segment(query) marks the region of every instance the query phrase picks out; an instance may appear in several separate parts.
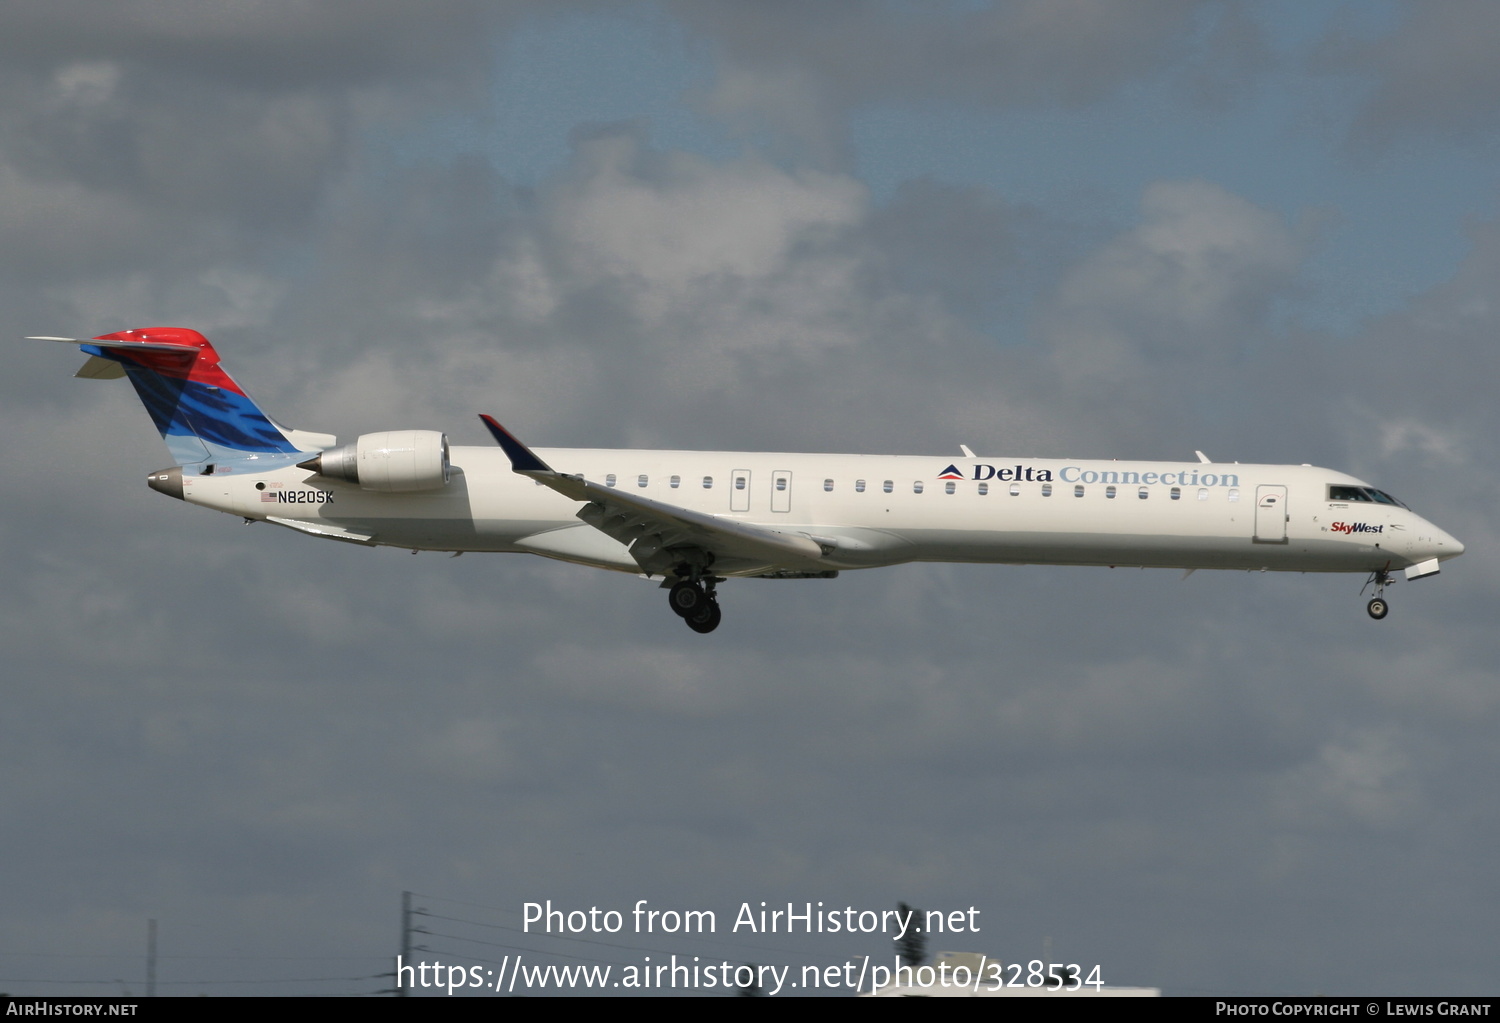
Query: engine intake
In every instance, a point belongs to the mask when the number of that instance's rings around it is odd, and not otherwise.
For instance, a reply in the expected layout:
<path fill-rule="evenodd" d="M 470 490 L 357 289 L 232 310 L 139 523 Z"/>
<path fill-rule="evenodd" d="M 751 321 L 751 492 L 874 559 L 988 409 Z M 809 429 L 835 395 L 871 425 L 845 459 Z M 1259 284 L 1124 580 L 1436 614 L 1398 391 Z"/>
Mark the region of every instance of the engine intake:
<path fill-rule="evenodd" d="M 445 434 L 435 431 L 411 430 L 361 435 L 355 442 L 327 450 L 298 465 L 325 477 L 355 483 L 365 490 L 380 492 L 416 492 L 439 489 L 448 483 L 450 477 L 449 444 Z"/>

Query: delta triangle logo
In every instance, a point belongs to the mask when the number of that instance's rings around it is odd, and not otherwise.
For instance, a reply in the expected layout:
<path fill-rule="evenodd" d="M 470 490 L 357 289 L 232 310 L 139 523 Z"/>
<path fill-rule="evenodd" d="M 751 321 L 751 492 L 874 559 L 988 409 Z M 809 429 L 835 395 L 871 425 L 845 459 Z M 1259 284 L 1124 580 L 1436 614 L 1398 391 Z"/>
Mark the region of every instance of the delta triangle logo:
<path fill-rule="evenodd" d="M 950 465 L 941 472 L 937 478 L 951 480 L 960 480 L 965 478 L 955 465 Z"/>

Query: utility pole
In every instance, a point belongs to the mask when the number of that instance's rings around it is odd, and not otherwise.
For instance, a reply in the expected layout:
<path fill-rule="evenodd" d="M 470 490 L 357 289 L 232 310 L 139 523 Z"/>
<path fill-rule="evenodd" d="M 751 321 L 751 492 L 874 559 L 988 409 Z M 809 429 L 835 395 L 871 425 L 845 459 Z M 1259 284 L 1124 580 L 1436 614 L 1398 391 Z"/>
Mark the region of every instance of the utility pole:
<path fill-rule="evenodd" d="M 401 956 L 398 962 L 402 964 L 408 963 L 411 958 L 411 891 L 404 891 L 402 897 Z M 407 997 L 407 989 L 401 985 L 400 972 L 398 968 L 395 980 L 396 997 Z"/>
<path fill-rule="evenodd" d="M 148 919 L 148 928 L 147 970 L 146 981 L 146 997 L 155 997 L 156 964 L 157 956 L 157 919 Z"/>

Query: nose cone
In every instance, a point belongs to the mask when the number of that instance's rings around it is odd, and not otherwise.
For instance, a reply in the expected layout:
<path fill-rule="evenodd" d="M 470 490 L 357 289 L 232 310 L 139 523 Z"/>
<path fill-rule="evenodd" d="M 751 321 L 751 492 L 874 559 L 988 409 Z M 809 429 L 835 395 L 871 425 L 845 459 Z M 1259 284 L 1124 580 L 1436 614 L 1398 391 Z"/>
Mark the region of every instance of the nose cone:
<path fill-rule="evenodd" d="M 1427 528 L 1423 531 L 1427 539 L 1423 546 L 1427 556 L 1443 560 L 1447 560 L 1464 553 L 1465 545 L 1449 534 L 1433 525 L 1427 524 Z"/>
<path fill-rule="evenodd" d="M 1453 557 L 1463 553 L 1465 549 L 1465 545 L 1446 533 L 1442 535 L 1449 552 L 1445 557 Z"/>
<path fill-rule="evenodd" d="M 181 467 L 175 466 L 171 468 L 154 472 L 148 475 L 147 480 L 148 484 L 152 489 L 180 500 L 184 500 L 184 493 Z"/>

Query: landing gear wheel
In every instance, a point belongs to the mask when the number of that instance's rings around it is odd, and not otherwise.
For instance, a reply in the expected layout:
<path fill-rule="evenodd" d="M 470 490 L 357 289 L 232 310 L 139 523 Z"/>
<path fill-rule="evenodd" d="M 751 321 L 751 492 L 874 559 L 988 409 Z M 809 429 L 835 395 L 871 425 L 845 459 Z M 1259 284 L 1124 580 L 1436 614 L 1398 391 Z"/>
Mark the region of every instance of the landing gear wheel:
<path fill-rule="evenodd" d="M 1390 609 L 1384 598 L 1384 588 L 1394 581 L 1389 569 L 1389 563 L 1383 568 L 1373 570 L 1364 587 L 1361 591 L 1361 595 L 1373 585 L 1374 589 L 1373 598 L 1367 603 L 1367 611 L 1370 617 L 1375 620 L 1380 620 L 1386 617 Z"/>
<path fill-rule="evenodd" d="M 697 633 L 706 634 L 715 630 L 721 622 L 722 613 L 717 601 L 708 600 L 702 610 L 690 615 L 684 616 L 689 628 Z"/>
<path fill-rule="evenodd" d="M 704 605 L 711 602 L 709 596 L 699 584 L 688 580 L 681 580 L 672 586 L 669 592 L 669 604 L 673 611 L 681 617 L 687 618 L 702 611 Z"/>

